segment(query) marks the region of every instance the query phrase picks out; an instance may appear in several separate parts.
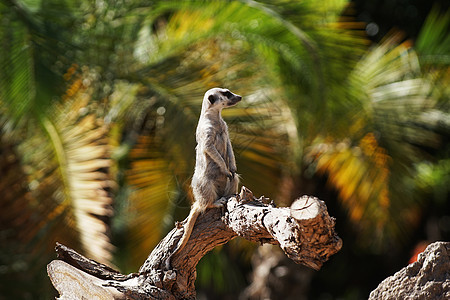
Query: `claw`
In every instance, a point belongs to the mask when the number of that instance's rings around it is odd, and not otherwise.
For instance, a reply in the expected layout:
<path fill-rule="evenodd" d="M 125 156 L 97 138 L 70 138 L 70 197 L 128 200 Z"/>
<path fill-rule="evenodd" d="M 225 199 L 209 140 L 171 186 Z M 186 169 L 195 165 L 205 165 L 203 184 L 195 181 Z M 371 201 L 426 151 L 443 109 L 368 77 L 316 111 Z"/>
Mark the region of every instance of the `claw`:
<path fill-rule="evenodd" d="M 227 202 L 227 198 L 223 197 L 219 198 L 221 199 L 216 200 L 216 203 L 214 203 L 218 206 L 222 206 L 223 207 L 225 206 Z"/>

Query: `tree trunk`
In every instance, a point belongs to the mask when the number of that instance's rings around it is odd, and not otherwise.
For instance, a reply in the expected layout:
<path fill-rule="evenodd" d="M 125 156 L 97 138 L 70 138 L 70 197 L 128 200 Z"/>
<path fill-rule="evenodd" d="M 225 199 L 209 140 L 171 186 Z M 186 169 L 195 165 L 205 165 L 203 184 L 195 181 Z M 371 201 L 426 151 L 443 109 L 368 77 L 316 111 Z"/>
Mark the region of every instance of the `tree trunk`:
<path fill-rule="evenodd" d="M 50 279 L 60 295 L 61 299 L 93 299 L 97 296 L 101 299 L 195 299 L 196 295 L 194 283 L 196 278 L 196 265 L 203 256 L 215 247 L 226 243 L 237 236 L 262 244 L 267 243 L 279 245 L 286 255 L 295 262 L 319 270 L 326 260 L 341 249 L 342 241 L 334 231 L 335 219 L 329 216 L 324 202 L 316 198 L 305 196 L 298 199 L 288 208 L 277 208 L 263 197 L 256 199 L 250 190 L 243 187 L 240 194 L 229 198 L 224 209 L 209 209 L 198 218 L 189 240 L 184 248 L 172 257 L 170 263 L 167 261 L 183 234 L 184 228 L 179 224 L 157 245 L 137 273 L 124 275 L 104 265 L 91 260 L 60 244 L 56 248 L 59 259 L 49 263 L 47 268 Z"/>

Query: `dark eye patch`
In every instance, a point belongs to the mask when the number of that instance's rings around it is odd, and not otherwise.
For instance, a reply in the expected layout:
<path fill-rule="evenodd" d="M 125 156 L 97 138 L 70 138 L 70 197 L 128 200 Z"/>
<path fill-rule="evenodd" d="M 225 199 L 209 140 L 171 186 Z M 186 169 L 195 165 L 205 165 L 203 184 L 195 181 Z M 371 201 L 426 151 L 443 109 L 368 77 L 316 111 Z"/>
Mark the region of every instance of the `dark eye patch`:
<path fill-rule="evenodd" d="M 231 92 L 227 91 L 226 92 L 222 92 L 222 93 L 225 97 L 230 98 L 232 96 Z"/>
<path fill-rule="evenodd" d="M 211 104 L 213 104 L 218 100 L 216 95 L 212 94 L 213 95 L 209 95 L 208 100 L 209 100 Z"/>

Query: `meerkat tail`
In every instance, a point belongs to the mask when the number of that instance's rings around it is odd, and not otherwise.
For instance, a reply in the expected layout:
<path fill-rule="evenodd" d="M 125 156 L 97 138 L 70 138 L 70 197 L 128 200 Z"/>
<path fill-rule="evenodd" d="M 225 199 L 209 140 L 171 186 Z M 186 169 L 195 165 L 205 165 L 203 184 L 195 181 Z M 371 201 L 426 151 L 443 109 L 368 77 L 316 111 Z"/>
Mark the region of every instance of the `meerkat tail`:
<path fill-rule="evenodd" d="M 188 221 L 187 222 L 183 227 L 184 227 L 184 231 L 183 235 L 179 241 L 178 242 L 177 247 L 171 255 L 167 261 L 167 268 L 169 269 L 171 261 L 171 258 L 177 253 L 183 249 L 190 237 L 194 226 L 197 219 L 200 214 L 201 214 L 202 210 L 198 207 L 194 205 L 188 217 Z"/>

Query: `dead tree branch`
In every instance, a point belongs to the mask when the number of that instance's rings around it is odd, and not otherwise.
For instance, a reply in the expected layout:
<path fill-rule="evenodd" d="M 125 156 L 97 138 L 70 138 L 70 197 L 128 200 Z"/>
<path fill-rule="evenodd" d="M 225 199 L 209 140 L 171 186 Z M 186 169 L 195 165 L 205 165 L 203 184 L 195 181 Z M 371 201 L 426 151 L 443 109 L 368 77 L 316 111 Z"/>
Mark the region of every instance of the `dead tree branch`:
<path fill-rule="evenodd" d="M 250 190 L 243 187 L 240 194 L 234 197 L 230 197 L 224 209 L 210 209 L 198 218 L 189 240 L 184 248 L 172 257 L 170 267 L 167 261 L 183 234 L 183 225 L 179 224 L 156 246 L 138 272 L 127 275 L 123 275 L 107 266 L 86 258 L 65 246 L 58 244 L 56 250 L 60 259 L 52 261 L 47 267 L 49 276 L 53 284 L 60 294 L 61 299 L 75 299 L 100 297 L 102 299 L 194 299 L 196 295 L 194 283 L 196 278 L 196 265 L 205 254 L 217 246 L 225 243 L 238 236 L 254 242 L 276 244 L 280 246 L 289 258 L 300 264 L 319 270 L 325 261 L 342 248 L 342 241 L 334 231 L 335 219 L 329 216 L 324 202 L 312 197 L 304 196 L 296 200 L 290 208 L 277 208 L 263 197 L 256 199 Z"/>

